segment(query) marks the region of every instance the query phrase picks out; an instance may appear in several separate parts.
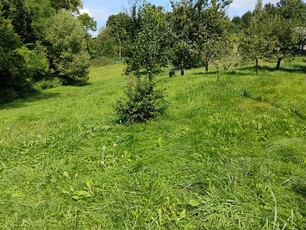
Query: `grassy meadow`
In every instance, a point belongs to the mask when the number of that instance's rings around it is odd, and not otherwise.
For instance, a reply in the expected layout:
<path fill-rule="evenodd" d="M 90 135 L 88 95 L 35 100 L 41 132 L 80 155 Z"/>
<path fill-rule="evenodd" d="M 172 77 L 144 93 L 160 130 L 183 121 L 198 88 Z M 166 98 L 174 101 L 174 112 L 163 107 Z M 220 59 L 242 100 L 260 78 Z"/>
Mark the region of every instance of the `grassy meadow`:
<path fill-rule="evenodd" d="M 257 76 L 251 66 L 232 69 L 217 83 L 214 71 L 205 74 L 202 69 L 187 70 L 184 77 L 167 78 L 167 70 L 157 78 L 159 87 L 165 88 L 169 105 L 165 115 L 147 123 L 124 126 L 115 123 L 114 104 L 122 96 L 126 80 L 122 75 L 123 64 L 91 69 L 89 83 L 84 86 L 69 86 L 50 89 L 31 97 L 0 106 L 0 229 L 197 229 L 306 229 L 306 63 L 296 61 L 292 63 L 284 63 L 284 71 L 273 71 L 268 67 L 262 68 Z"/>

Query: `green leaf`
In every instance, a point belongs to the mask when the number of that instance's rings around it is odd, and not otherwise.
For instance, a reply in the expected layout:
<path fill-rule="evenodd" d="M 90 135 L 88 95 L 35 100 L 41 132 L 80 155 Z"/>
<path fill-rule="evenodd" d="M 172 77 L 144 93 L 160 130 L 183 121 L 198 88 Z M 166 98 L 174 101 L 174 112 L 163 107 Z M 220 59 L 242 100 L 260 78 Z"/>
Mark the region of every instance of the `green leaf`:
<path fill-rule="evenodd" d="M 88 192 L 83 190 L 81 191 L 76 191 L 75 194 L 76 196 L 83 197 L 91 197 L 92 195 Z"/>
<path fill-rule="evenodd" d="M 186 217 L 186 210 L 184 208 L 183 210 L 180 214 L 180 218 L 182 219 Z"/>
<path fill-rule="evenodd" d="M 200 205 L 200 202 L 196 200 L 190 200 L 189 203 L 189 205 L 193 206 L 191 207 L 196 207 Z"/>
<path fill-rule="evenodd" d="M 70 179 L 69 173 L 66 171 L 65 170 L 63 174 L 66 178 Z"/>

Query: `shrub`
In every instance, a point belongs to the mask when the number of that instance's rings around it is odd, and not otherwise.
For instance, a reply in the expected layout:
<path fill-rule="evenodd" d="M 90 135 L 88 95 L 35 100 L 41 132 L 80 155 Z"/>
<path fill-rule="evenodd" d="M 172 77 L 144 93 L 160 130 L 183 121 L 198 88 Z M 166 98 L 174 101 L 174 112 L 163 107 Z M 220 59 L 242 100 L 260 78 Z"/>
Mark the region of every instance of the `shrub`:
<path fill-rule="evenodd" d="M 80 21 L 75 18 L 71 13 L 67 11 L 61 10 L 50 20 L 50 25 L 47 29 L 46 34 L 46 39 L 49 44 L 48 49 L 48 53 L 50 61 L 51 71 L 53 75 L 62 79 L 64 84 L 82 84 L 88 80 L 88 70 L 90 66 L 90 57 L 88 51 L 87 52 L 86 34 Z"/>
<path fill-rule="evenodd" d="M 2 88 L 1 86 L 0 91 L 0 105 L 1 103 L 5 103 L 11 101 L 12 101 L 17 98 L 18 98 L 18 96 L 15 90 L 13 89 L 15 88 Z"/>
<path fill-rule="evenodd" d="M 33 50 L 31 50 L 24 46 L 19 49 L 18 52 L 24 59 L 25 61 L 26 67 L 28 71 L 28 77 L 29 77 L 35 82 L 46 78 L 49 71 L 49 64 L 45 50 L 41 45 L 37 45 Z"/>
<path fill-rule="evenodd" d="M 60 87 L 62 85 L 62 81 L 58 78 L 51 78 L 53 79 L 48 79 L 39 81 L 34 84 L 34 87 L 39 90 L 43 90 L 53 88 Z"/>
<path fill-rule="evenodd" d="M 0 12 L 0 103 L 10 101 L 19 97 L 25 96 L 29 93 L 31 89 L 29 85 L 28 78 L 28 71 L 26 67 L 26 63 L 22 55 L 19 54 L 18 49 L 22 48 L 22 43 L 18 35 L 14 31 L 13 25 L 10 20 L 5 19 Z M 1 12 L 1 4 L 0 6 L 0 10 Z"/>
<path fill-rule="evenodd" d="M 166 103 L 164 99 L 164 94 L 162 90 L 154 90 L 155 82 L 151 81 L 146 78 L 140 79 L 142 78 L 137 78 L 136 83 L 128 87 L 125 93 L 128 98 L 119 100 L 117 104 L 116 109 L 117 114 L 119 123 L 126 123 L 145 122 L 161 114 L 165 111 L 166 107 Z"/>

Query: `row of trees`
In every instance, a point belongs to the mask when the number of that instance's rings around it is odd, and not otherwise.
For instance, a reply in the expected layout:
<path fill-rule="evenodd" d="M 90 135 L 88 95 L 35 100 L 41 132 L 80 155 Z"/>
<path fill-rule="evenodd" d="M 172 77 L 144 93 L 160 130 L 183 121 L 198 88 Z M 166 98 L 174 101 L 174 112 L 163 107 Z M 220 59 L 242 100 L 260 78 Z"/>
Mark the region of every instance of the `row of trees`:
<path fill-rule="evenodd" d="M 258 63 L 259 59 L 275 60 L 277 69 L 281 68 L 281 61 L 285 58 L 291 57 L 301 52 L 306 44 L 306 4 L 301 0 L 281 0 L 275 5 L 270 3 L 263 6 L 262 1 L 257 1 L 257 5 L 253 12 L 247 12 L 241 17 L 234 17 L 232 20 L 227 17 L 227 8 L 231 4 L 232 0 L 182 0 L 178 1 L 171 1 L 172 10 L 168 13 L 160 7 L 153 6 L 161 12 L 168 27 L 157 36 L 168 38 L 164 41 L 167 52 L 167 57 L 173 65 L 181 68 L 182 75 L 184 72 L 184 67 L 195 67 L 204 66 L 207 72 L 211 63 L 218 64 L 219 59 L 224 61 L 235 54 L 240 56 L 244 61 L 251 60 Z M 143 2 L 135 1 L 132 5 L 130 12 L 122 13 L 110 16 L 107 22 L 106 27 L 101 30 L 95 41 L 96 47 L 96 55 L 110 57 L 129 58 L 131 39 L 139 28 L 140 24 L 135 17 L 137 13 L 132 11 L 142 7 L 147 3 Z"/>
<path fill-rule="evenodd" d="M 277 60 L 276 70 L 280 69 L 282 60 L 285 58 L 291 58 L 303 51 L 304 47 L 306 44 L 306 4 L 299 0 L 281 0 L 276 5 L 270 4 L 263 6 L 262 1 L 258 1 L 255 9 L 252 13 L 247 26 L 240 37 L 239 50 L 244 60 L 254 60 L 256 64 L 256 71 L 258 71 L 258 66 L 259 60 L 264 59 Z M 237 16 L 234 21 L 239 22 Z"/>
<path fill-rule="evenodd" d="M 305 32 L 306 24 L 306 4 L 299 0 L 282 0 L 275 5 L 269 4 L 263 6 L 262 1 L 258 0 L 255 10 L 246 14 L 242 18 L 236 17 L 231 21 L 227 16 L 227 9 L 232 0 L 181 0 L 179 1 L 171 1 L 172 11 L 167 13 L 163 8 L 148 4 L 144 1 L 140 3 L 135 2 L 131 6 L 130 12 L 111 16 L 108 21 L 105 29 L 101 31 L 96 41 L 102 51 L 109 51 L 103 54 L 112 55 L 116 54 L 120 57 L 126 57 L 127 68 L 126 73 L 133 73 L 137 80 L 129 81 L 129 86 L 126 92 L 127 98 L 118 102 L 117 112 L 121 121 L 125 122 L 146 121 L 163 111 L 165 105 L 161 92 L 154 90 L 154 77 L 160 69 L 170 63 L 179 68 L 182 76 L 186 67 L 198 67 L 203 66 L 207 72 L 211 64 L 215 65 L 218 71 L 222 68 L 227 69 L 238 59 L 245 61 L 255 61 L 257 72 L 260 59 L 274 60 L 277 62 L 276 69 L 280 69 L 281 61 L 285 58 L 291 57 L 300 52 L 306 43 L 306 36 Z"/>
<path fill-rule="evenodd" d="M 33 83 L 45 79 L 50 79 L 59 78 L 63 84 L 74 84 L 86 81 L 88 70 L 90 63 L 89 45 L 91 40 L 88 30 L 95 29 L 96 25 L 92 18 L 87 14 L 79 14 L 79 10 L 81 6 L 81 0 L 42 0 L 38 1 L 34 0 L 0 0 L 0 102 L 11 100 L 28 94 Z"/>

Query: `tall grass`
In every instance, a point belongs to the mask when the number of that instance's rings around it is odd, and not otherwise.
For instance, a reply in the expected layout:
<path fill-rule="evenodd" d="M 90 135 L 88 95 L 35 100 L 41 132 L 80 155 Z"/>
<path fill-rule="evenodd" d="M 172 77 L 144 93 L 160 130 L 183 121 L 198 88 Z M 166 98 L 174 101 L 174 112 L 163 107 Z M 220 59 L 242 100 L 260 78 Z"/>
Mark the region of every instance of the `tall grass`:
<path fill-rule="evenodd" d="M 304 229 L 306 225 L 306 171 L 305 74 L 300 71 L 304 64 L 296 62 L 286 66 L 285 71 L 275 72 L 263 68 L 257 77 L 251 67 L 236 69 L 224 75 L 222 81 L 216 83 L 216 75 L 212 72 L 204 74 L 201 69 L 187 71 L 185 76 L 168 79 L 166 73 L 158 78 L 160 87 L 166 87 L 170 106 L 166 115 L 148 123 L 124 126 L 114 123 L 114 103 L 121 97 L 126 80 L 121 74 L 123 66 L 117 65 L 91 69 L 89 85 L 79 87 L 62 87 L 46 90 L 41 95 L 0 106 L 0 229 Z"/>

